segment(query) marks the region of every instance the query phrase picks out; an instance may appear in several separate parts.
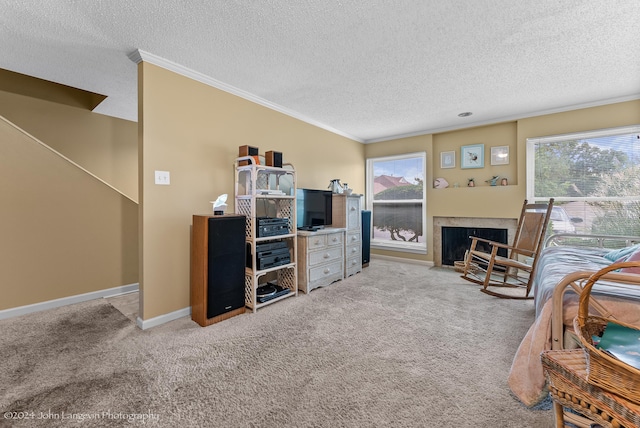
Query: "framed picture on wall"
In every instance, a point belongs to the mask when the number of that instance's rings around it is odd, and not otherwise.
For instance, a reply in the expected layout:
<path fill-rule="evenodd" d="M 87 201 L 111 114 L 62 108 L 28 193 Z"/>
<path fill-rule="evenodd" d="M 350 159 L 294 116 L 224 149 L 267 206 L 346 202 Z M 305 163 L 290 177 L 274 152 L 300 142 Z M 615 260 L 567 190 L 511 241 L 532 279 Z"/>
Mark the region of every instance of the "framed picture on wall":
<path fill-rule="evenodd" d="M 461 146 L 461 168 L 484 168 L 484 144 L 474 144 L 474 145 Z"/>
<path fill-rule="evenodd" d="M 491 165 L 505 165 L 509 164 L 509 146 L 497 146 L 495 147 L 491 147 Z"/>
<path fill-rule="evenodd" d="M 440 153 L 441 167 L 443 169 L 451 168 L 455 168 L 456 164 L 455 155 L 455 151 L 448 151 Z"/>

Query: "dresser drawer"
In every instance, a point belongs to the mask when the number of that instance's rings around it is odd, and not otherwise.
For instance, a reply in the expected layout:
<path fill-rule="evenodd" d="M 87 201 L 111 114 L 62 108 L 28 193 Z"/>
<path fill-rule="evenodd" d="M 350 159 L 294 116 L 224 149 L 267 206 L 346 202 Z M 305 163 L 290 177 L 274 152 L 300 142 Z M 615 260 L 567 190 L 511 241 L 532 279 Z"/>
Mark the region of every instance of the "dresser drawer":
<path fill-rule="evenodd" d="M 348 245 L 361 242 L 361 234 L 358 230 L 358 232 L 350 232 L 347 234 L 346 241 L 346 245 Z"/>
<path fill-rule="evenodd" d="M 344 236 L 342 232 L 338 233 L 334 233 L 326 235 L 326 244 L 329 246 L 337 245 L 341 245 L 343 242 L 343 236 Z"/>
<path fill-rule="evenodd" d="M 314 236 L 310 236 L 306 238 L 307 240 L 307 249 L 310 250 L 318 249 L 326 247 L 327 243 L 327 235 L 318 235 Z"/>
<path fill-rule="evenodd" d="M 348 277 L 362 271 L 362 261 L 360 256 L 356 257 L 352 257 L 347 259 L 345 269 L 345 277 Z"/>
<path fill-rule="evenodd" d="M 331 263 L 327 264 L 316 267 L 309 270 L 309 282 L 313 284 L 314 282 L 319 281 L 323 282 L 331 278 L 335 278 L 335 280 L 342 279 L 343 277 L 343 263 L 341 259 Z"/>
<path fill-rule="evenodd" d="M 359 230 L 360 228 L 361 221 L 360 198 L 347 198 L 346 226 L 349 231 L 354 229 Z"/>
<path fill-rule="evenodd" d="M 309 253 L 309 267 L 313 267 L 318 265 L 318 264 L 330 262 L 334 260 L 338 260 L 342 259 L 343 252 L 342 251 L 342 247 L 328 247 L 322 250 L 314 251 Z"/>
<path fill-rule="evenodd" d="M 346 248 L 346 252 L 345 257 L 348 258 L 352 258 L 361 257 L 361 246 L 358 242 L 357 244 L 349 245 Z"/>

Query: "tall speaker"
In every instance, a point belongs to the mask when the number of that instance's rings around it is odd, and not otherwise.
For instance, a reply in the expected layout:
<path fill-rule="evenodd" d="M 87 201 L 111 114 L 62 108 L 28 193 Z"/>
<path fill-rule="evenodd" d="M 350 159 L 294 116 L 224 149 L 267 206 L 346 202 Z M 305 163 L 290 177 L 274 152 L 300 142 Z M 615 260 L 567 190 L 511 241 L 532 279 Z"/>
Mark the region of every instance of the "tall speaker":
<path fill-rule="evenodd" d="M 191 270 L 191 295 L 192 319 L 203 327 L 245 312 L 245 260 L 246 256 L 245 243 L 245 216 L 239 215 L 193 215 Z"/>
<path fill-rule="evenodd" d="M 361 223 L 362 227 L 362 266 L 367 267 L 369 263 L 370 259 L 370 252 L 371 230 L 371 210 L 362 210 L 362 219 Z"/>

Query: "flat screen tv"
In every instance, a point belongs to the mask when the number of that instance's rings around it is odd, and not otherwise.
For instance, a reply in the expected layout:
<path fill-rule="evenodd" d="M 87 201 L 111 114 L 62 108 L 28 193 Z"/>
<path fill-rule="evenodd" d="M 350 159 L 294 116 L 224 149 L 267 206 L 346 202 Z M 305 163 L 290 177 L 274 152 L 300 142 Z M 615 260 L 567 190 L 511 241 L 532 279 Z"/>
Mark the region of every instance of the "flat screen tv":
<path fill-rule="evenodd" d="M 332 224 L 332 192 L 329 190 L 322 190 L 298 188 L 296 195 L 296 210 L 297 228 L 303 230 L 312 230 L 320 228 L 324 226 Z"/>

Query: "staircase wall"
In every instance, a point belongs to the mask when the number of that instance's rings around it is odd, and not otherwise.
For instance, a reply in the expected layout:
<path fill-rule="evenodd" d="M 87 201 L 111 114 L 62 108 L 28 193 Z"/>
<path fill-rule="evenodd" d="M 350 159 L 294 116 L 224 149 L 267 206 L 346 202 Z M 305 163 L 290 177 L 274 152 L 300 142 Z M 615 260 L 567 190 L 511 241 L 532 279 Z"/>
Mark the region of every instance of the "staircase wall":
<path fill-rule="evenodd" d="M 0 115 L 92 173 L 138 203 L 138 146 L 137 123 L 94 113 L 88 110 L 33 97 L 0 91 Z"/>
<path fill-rule="evenodd" d="M 12 308 L 106 289 L 138 282 L 138 204 L 134 201 L 60 155 L 3 117 L 0 118 L 0 230 L 0 310 Z"/>

